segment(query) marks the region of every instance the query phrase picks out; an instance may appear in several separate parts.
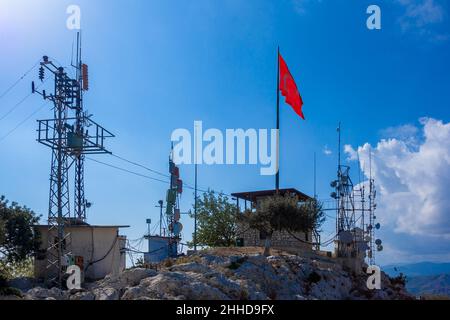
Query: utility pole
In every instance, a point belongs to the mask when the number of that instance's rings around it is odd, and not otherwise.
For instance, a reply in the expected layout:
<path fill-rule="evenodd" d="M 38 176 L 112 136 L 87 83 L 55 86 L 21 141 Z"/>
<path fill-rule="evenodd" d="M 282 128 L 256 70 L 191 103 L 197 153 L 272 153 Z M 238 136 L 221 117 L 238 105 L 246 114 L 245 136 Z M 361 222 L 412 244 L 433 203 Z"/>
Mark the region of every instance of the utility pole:
<path fill-rule="evenodd" d="M 195 163 L 195 174 L 194 193 L 194 235 L 194 252 L 197 252 L 197 196 L 198 198 L 197 193 L 197 160 Z"/>
<path fill-rule="evenodd" d="M 317 199 L 316 186 L 316 152 L 314 152 L 314 198 Z"/>
<path fill-rule="evenodd" d="M 276 160 L 277 170 L 275 180 L 275 187 L 277 194 L 279 190 L 279 181 L 280 175 L 279 177 L 280 153 L 280 140 L 279 136 L 280 122 L 280 109 L 279 107 L 280 97 L 279 93 L 280 89 L 280 51 L 278 46 L 277 55 L 277 92 L 276 119 L 277 139 L 277 143 Z"/>
<path fill-rule="evenodd" d="M 76 114 L 75 129 L 75 136 L 82 137 L 84 133 L 83 92 L 88 90 L 88 82 L 87 65 L 82 64 L 81 55 L 81 42 L 80 33 L 77 33 L 77 42 L 76 65 L 74 66 L 76 70 L 76 79 L 80 85 L 77 92 L 75 110 Z M 82 222 L 86 221 L 86 203 L 84 185 L 84 163 L 85 157 L 82 151 L 82 142 L 79 149 L 74 152 L 75 164 L 75 197 L 74 201 L 75 217 Z"/>
<path fill-rule="evenodd" d="M 158 204 L 157 208 L 159 205 L 160 209 L 160 215 L 159 226 L 160 224 L 159 228 L 160 230 L 159 235 L 162 236 L 162 229 L 163 213 L 163 200 L 159 200 L 158 203 Z"/>

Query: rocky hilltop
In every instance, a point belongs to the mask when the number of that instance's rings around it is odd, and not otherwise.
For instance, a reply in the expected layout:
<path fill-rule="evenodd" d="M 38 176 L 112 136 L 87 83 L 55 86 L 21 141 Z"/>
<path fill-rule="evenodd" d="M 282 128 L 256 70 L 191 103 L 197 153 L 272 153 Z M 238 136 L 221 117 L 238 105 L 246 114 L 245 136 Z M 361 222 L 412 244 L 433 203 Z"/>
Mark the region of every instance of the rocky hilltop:
<path fill-rule="evenodd" d="M 256 248 L 254 253 L 233 248 L 206 250 L 193 255 L 167 261 L 160 265 L 158 269 L 133 268 L 125 271 L 117 277 L 107 277 L 96 282 L 85 284 L 82 290 L 70 291 L 54 288 L 48 289 L 38 286 L 31 288 L 22 287 L 23 295 L 19 299 L 35 299 L 102 300 L 191 299 L 195 300 L 208 299 L 242 300 L 267 299 L 299 300 L 316 299 L 413 299 L 411 295 L 407 293 L 403 283 L 382 273 L 381 290 L 368 290 L 366 286 L 367 274 L 356 274 L 344 269 L 332 259 L 316 255 L 300 256 L 274 251 L 272 256 L 264 257 Z"/>

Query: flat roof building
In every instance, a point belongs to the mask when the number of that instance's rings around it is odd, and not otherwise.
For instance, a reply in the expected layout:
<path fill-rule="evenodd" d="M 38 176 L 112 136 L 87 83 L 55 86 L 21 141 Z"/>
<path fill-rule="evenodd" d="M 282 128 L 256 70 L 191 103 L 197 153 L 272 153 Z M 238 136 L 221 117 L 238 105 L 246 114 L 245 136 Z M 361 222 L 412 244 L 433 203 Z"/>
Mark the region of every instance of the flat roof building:
<path fill-rule="evenodd" d="M 90 225 L 86 223 L 81 223 L 77 224 L 68 224 L 64 226 L 64 231 L 67 236 L 66 244 L 70 251 L 73 263 L 79 266 L 82 271 L 82 275 L 84 279 L 95 280 L 104 278 L 107 274 L 117 275 L 125 269 L 126 265 L 126 237 L 119 234 L 119 229 L 129 227 L 124 225 L 107 225 L 103 226 L 99 225 Z M 49 274 L 47 256 L 49 253 L 48 248 L 48 242 L 49 232 L 48 225 L 36 225 L 35 229 L 39 231 L 41 236 L 41 253 L 35 257 L 34 272 L 36 278 L 44 278 L 54 276 Z"/>

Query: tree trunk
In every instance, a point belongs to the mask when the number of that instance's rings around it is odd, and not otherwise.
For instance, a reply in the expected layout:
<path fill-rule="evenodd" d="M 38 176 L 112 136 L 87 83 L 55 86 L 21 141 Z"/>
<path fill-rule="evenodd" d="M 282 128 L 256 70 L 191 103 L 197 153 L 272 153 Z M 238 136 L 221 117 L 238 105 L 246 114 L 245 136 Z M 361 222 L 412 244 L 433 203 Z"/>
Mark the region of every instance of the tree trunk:
<path fill-rule="evenodd" d="M 271 234 L 267 234 L 265 241 L 264 254 L 265 257 L 270 256 L 270 252 L 272 236 Z"/>

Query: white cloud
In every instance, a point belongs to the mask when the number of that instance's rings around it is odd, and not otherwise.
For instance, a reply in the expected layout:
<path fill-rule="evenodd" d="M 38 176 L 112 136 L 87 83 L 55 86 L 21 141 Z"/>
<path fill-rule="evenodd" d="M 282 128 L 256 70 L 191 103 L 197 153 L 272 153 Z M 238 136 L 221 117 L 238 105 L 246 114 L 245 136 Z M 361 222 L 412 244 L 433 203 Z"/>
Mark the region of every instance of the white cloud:
<path fill-rule="evenodd" d="M 389 127 L 379 131 L 382 138 L 386 138 L 391 139 L 393 138 L 404 141 L 408 146 L 413 147 L 417 146 L 419 141 L 419 129 L 415 126 L 410 124 L 407 124 L 394 127 Z"/>
<path fill-rule="evenodd" d="M 316 2 L 322 2 L 322 0 L 292 0 L 292 2 L 294 9 L 297 13 L 302 15 L 306 13 L 308 5 L 311 3 Z"/>
<path fill-rule="evenodd" d="M 416 34 L 424 36 L 428 38 L 429 41 L 438 42 L 446 41 L 449 37 L 449 33 L 441 33 L 431 28 L 444 21 L 446 15 L 445 10 L 438 0 L 397 0 L 397 3 L 404 7 L 404 14 L 399 19 L 399 24 L 403 32 L 410 31 L 415 32 Z"/>
<path fill-rule="evenodd" d="M 332 151 L 329 149 L 328 145 L 325 145 L 323 149 L 323 153 L 327 156 L 328 156 L 332 155 Z"/>
<path fill-rule="evenodd" d="M 351 145 L 344 145 L 344 151 L 348 156 L 347 160 L 350 161 L 356 161 L 358 159 L 358 155 L 357 151 L 354 150 Z"/>
<path fill-rule="evenodd" d="M 434 0 L 398 0 L 399 3 L 405 7 L 405 11 L 404 15 L 401 20 L 402 27 L 406 29 L 412 27 L 416 27 L 421 28 L 427 25 L 442 22 L 444 18 L 444 10 L 442 6 Z"/>
<path fill-rule="evenodd" d="M 422 126 L 423 140 L 412 147 L 408 137 L 383 139 L 374 147 L 367 143 L 355 149 L 350 146 L 346 146 L 345 151 L 353 160 L 357 151 L 360 157 L 360 165 L 367 177 L 369 174 L 369 155 L 372 151 L 372 175 L 377 186 L 378 194 L 378 204 L 377 215 L 384 226 L 390 229 L 394 235 L 403 235 L 417 239 L 424 243 L 449 243 L 450 237 L 450 124 L 430 118 L 424 118 L 419 120 Z M 431 244 L 423 250 L 429 250 L 428 254 L 433 254 Z M 407 131 L 417 132 L 409 127 L 401 126 Z M 394 130 L 387 130 L 383 132 L 399 133 Z M 450 248 L 447 244 L 444 251 L 449 252 Z"/>

